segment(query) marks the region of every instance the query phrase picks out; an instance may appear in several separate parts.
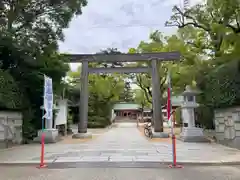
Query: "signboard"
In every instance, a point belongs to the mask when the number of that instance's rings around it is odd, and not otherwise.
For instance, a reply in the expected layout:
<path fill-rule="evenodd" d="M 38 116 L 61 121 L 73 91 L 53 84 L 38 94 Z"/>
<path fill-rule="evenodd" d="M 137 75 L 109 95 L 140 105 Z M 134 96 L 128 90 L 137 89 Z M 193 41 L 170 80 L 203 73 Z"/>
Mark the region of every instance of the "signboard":
<path fill-rule="evenodd" d="M 44 116 L 45 119 L 52 120 L 53 114 L 53 94 L 52 83 L 52 79 L 45 75 L 44 76 L 44 109 L 46 112 L 46 114 Z"/>

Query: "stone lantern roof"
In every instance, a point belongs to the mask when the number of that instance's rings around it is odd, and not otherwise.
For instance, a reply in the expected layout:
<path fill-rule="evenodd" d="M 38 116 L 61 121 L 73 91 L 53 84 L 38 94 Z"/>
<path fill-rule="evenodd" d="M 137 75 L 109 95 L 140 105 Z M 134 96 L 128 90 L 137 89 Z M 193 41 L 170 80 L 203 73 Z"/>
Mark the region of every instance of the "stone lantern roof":
<path fill-rule="evenodd" d="M 194 90 L 188 85 L 187 85 L 184 92 L 182 94 L 183 96 L 196 95 L 202 93 L 200 91 Z"/>

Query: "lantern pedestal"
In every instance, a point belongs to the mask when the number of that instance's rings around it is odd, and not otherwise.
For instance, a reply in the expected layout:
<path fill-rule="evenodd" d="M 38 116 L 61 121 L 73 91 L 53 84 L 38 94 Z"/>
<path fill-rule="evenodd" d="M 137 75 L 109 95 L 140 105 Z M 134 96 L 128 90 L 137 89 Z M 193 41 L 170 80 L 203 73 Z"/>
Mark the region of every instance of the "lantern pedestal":
<path fill-rule="evenodd" d="M 192 127 L 184 127 L 180 135 L 180 140 L 184 141 L 185 142 L 210 142 L 210 140 L 208 140 L 208 139 L 204 137 L 203 130 L 202 128 Z"/>

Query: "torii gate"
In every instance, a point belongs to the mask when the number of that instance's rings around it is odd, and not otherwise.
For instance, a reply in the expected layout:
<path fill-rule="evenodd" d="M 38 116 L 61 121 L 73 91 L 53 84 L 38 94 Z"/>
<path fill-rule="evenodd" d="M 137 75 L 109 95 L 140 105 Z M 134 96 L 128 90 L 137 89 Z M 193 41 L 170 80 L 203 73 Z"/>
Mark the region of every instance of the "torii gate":
<path fill-rule="evenodd" d="M 88 113 L 88 73 L 112 73 L 116 72 L 123 73 L 151 73 L 152 77 L 152 98 L 153 112 L 154 132 L 163 132 L 162 119 L 161 103 L 160 84 L 159 78 L 158 63 L 161 61 L 172 61 L 180 59 L 180 52 L 161 52 L 159 53 L 146 53 L 124 54 L 64 54 L 65 57 L 69 58 L 71 63 L 77 63 L 82 62 L 81 78 L 80 76 L 81 83 L 80 98 L 80 113 L 78 125 L 78 134 L 74 134 L 72 138 L 84 138 L 92 135 L 87 133 Z M 141 61 L 151 61 L 151 67 L 130 67 L 98 68 L 90 68 L 88 65 L 89 62 L 138 62 Z"/>

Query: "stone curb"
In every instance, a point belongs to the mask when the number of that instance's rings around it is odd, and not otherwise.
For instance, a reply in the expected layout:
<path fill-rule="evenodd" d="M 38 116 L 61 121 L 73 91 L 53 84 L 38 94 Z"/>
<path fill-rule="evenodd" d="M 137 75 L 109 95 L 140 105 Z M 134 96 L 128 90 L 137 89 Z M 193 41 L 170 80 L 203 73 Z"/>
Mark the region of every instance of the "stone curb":
<path fill-rule="evenodd" d="M 111 165 L 111 164 L 115 165 L 116 164 L 121 163 L 129 165 L 140 164 L 145 165 L 143 164 L 150 165 L 148 164 L 157 165 L 168 165 L 172 164 L 172 161 L 74 161 L 76 162 L 70 161 L 64 161 L 56 162 L 52 160 L 46 160 L 45 163 L 47 166 L 51 166 L 58 165 L 64 166 L 82 164 L 80 165 L 89 164 L 87 165 L 104 164 Z M 195 162 L 191 161 L 178 161 L 177 164 L 185 166 L 195 165 L 196 166 L 224 166 L 229 165 L 227 166 L 236 165 L 240 165 L 240 161 L 214 161 L 216 162 L 210 161 Z M 39 161 L 7 161 L 5 162 L 0 162 L 0 166 L 34 166 L 39 167 L 40 163 Z"/>

